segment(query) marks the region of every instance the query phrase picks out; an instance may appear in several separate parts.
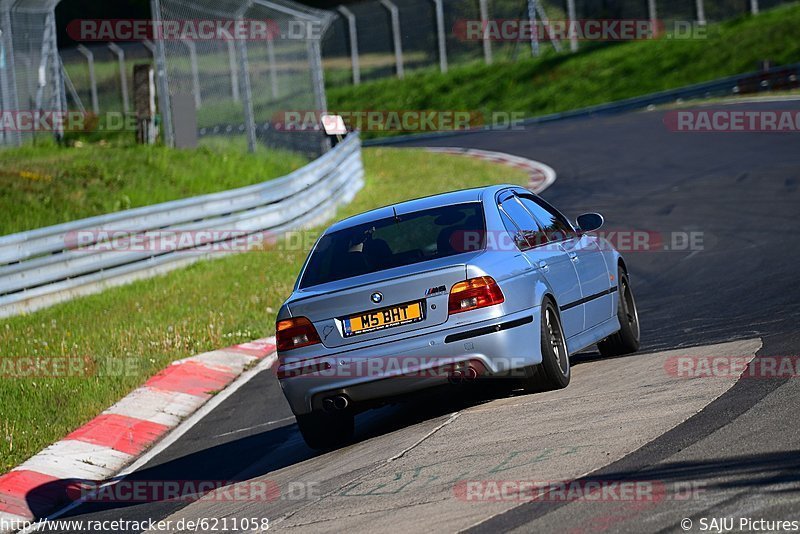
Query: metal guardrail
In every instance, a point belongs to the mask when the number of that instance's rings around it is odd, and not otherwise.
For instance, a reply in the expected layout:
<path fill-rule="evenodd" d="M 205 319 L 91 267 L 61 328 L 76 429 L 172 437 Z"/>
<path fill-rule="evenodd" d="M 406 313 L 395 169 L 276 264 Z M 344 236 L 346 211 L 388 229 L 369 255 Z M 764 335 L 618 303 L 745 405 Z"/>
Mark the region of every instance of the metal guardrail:
<path fill-rule="evenodd" d="M 272 236 L 318 224 L 334 215 L 337 207 L 350 201 L 364 184 L 360 137 L 354 132 L 328 153 L 286 176 L 247 187 L 118 212 L 0 237 L 0 318 L 31 311 L 82 295 L 100 291 L 105 288 L 156 275 L 206 258 L 218 256 L 226 251 L 208 251 L 209 246 L 226 244 L 225 231 L 234 232 L 236 239 L 265 232 Z M 168 250 L 120 250 L 102 244 L 109 234 L 137 239 L 213 230 L 207 241 L 176 245 Z"/>
<path fill-rule="evenodd" d="M 573 118 L 577 118 L 611 114 L 644 109 L 650 106 L 669 104 L 688 99 L 744 95 L 773 90 L 800 89 L 800 63 L 775 67 L 760 71 L 731 76 L 705 82 L 598 105 L 557 113 L 533 117 L 521 121 L 521 125 L 527 126 Z M 507 130 L 507 127 L 486 126 L 479 128 L 420 134 L 403 135 L 383 138 L 368 139 L 363 142 L 364 146 L 390 145 L 429 139 L 434 139 L 495 130 Z"/>

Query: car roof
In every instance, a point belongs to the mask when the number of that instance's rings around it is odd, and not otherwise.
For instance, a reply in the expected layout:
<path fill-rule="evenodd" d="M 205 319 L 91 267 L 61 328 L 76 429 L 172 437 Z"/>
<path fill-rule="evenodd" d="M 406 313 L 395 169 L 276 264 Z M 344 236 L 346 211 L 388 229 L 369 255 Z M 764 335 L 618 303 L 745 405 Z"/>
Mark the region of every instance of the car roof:
<path fill-rule="evenodd" d="M 400 215 L 437 207 L 470 202 L 478 202 L 499 191 L 511 187 L 516 189 L 520 186 L 505 184 L 488 186 L 454 191 L 406 201 L 368 211 L 345 219 L 334 224 L 327 229 L 325 234 L 377 220 L 392 217 L 395 213 Z"/>

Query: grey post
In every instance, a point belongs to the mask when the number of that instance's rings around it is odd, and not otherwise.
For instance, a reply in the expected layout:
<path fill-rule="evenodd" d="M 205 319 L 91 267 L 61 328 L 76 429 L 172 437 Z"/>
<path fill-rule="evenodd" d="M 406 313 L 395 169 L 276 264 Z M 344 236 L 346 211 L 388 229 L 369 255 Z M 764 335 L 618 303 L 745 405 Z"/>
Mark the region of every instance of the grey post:
<path fill-rule="evenodd" d="M 481 22 L 483 27 L 482 40 L 485 63 L 488 65 L 492 64 L 493 59 L 492 54 L 491 41 L 488 36 L 488 29 L 487 24 L 489 16 L 488 0 L 479 0 L 479 6 Z"/>
<path fill-rule="evenodd" d="M 230 39 L 226 39 L 226 43 L 229 59 L 229 66 L 231 82 L 231 91 L 233 102 L 240 102 L 240 96 L 238 76 L 236 60 L 236 52 L 234 43 L 231 37 Z"/>
<path fill-rule="evenodd" d="M 225 42 L 227 47 L 231 85 L 231 93 L 233 101 L 238 102 L 240 101 L 240 96 L 238 74 L 238 70 L 235 47 L 232 35 L 224 29 L 220 28 L 217 35 L 218 38 L 222 38 Z"/>
<path fill-rule="evenodd" d="M 192 74 L 192 83 L 196 110 L 200 108 L 202 103 L 199 78 L 199 69 L 197 57 L 196 46 L 194 42 L 187 40 L 180 41 L 186 46 L 189 51 L 190 59 L 190 63 Z"/>
<path fill-rule="evenodd" d="M 338 6 L 337 9 L 347 20 L 348 24 L 348 29 L 351 57 L 351 61 L 354 85 L 359 85 L 361 81 L 358 46 L 356 19 L 354 13 L 344 6 Z"/>
<path fill-rule="evenodd" d="M 242 100 L 248 146 L 248 151 L 252 153 L 256 151 L 256 138 L 254 112 L 252 100 L 252 93 L 246 42 L 242 39 L 238 39 L 235 44 L 239 54 L 239 62 Z"/>
<path fill-rule="evenodd" d="M 648 14 L 652 27 L 652 31 L 655 33 L 657 30 L 657 11 L 656 0 L 648 0 Z"/>
<path fill-rule="evenodd" d="M 577 17 L 576 13 L 575 0 L 567 0 L 568 9 L 570 48 L 572 52 L 577 52 L 579 47 L 576 31 L 575 25 L 577 22 Z"/>
<path fill-rule="evenodd" d="M 396 66 L 396 73 L 398 78 L 403 79 L 404 77 L 404 70 L 401 37 L 399 11 L 396 5 L 389 0 L 380 0 L 380 3 L 389 11 L 391 22 L 394 49 Z M 481 0 L 485 2 L 487 0 Z"/>
<path fill-rule="evenodd" d="M 120 80 L 123 109 L 125 113 L 129 112 L 130 107 L 126 67 L 124 51 L 115 43 L 109 43 L 108 48 L 118 57 L 120 76 Z"/>
<path fill-rule="evenodd" d="M 697 20 L 699 24 L 706 24 L 706 20 L 704 6 L 704 0 L 696 0 L 696 12 Z"/>
<path fill-rule="evenodd" d="M 0 59 L 0 101 L 3 110 L 18 110 L 18 103 L 14 52 L 10 14 L 10 2 L 0 0 L 0 47 L 3 55 Z M 0 131 L 4 137 L 2 142 L 14 146 L 21 144 L 21 137 L 18 131 Z"/>
<path fill-rule="evenodd" d="M 156 65 L 156 73 L 158 85 L 158 94 L 160 113 L 162 121 L 165 141 L 166 146 L 174 146 L 175 139 L 170 106 L 170 100 L 169 87 L 167 73 L 166 54 L 163 40 L 160 36 L 156 36 L 156 41 L 154 57 Z M 156 28 L 161 20 L 161 9 L 160 0 L 150 0 L 152 20 Z"/>
<path fill-rule="evenodd" d="M 527 0 L 528 18 L 532 28 L 530 41 L 532 56 L 540 56 L 539 43 L 539 38 L 537 25 L 536 0 Z"/>
<path fill-rule="evenodd" d="M 319 112 L 320 116 L 327 113 L 327 101 L 324 84 L 324 74 L 322 66 L 321 46 L 319 40 L 315 38 L 307 41 L 307 48 L 309 61 L 311 69 L 315 105 Z M 331 149 L 331 141 L 327 136 L 323 136 L 321 144 L 321 151 L 324 153 Z"/>
<path fill-rule="evenodd" d="M 82 45 L 78 45 L 77 49 L 87 60 L 89 75 L 91 97 L 92 109 L 95 115 L 99 114 L 99 105 L 96 79 L 93 53 L 88 48 L 81 44 Z"/>
<path fill-rule="evenodd" d="M 445 39 L 446 37 L 444 25 L 444 15 L 443 0 L 433 0 L 435 7 L 436 24 L 437 28 L 438 45 L 440 64 L 440 69 L 442 73 L 446 73 L 448 70 L 448 63 L 446 49 L 446 43 Z"/>
<path fill-rule="evenodd" d="M 759 1 L 757 0 L 750 0 L 750 8 L 751 14 L 755 15 L 759 13 Z"/>
<path fill-rule="evenodd" d="M 273 37 L 271 34 L 266 42 L 268 65 L 271 90 L 273 99 L 277 99 L 279 95 L 279 90 L 277 73 Z"/>

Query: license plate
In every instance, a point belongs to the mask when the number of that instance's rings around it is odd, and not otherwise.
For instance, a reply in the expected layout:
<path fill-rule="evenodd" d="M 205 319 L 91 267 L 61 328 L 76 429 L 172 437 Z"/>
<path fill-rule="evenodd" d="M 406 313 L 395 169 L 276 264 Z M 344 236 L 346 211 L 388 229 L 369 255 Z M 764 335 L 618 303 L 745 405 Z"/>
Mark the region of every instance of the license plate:
<path fill-rule="evenodd" d="M 415 302 L 406 304 L 368 312 L 364 312 L 344 319 L 343 324 L 345 337 L 377 331 L 389 328 L 418 322 L 424 319 L 421 302 Z"/>

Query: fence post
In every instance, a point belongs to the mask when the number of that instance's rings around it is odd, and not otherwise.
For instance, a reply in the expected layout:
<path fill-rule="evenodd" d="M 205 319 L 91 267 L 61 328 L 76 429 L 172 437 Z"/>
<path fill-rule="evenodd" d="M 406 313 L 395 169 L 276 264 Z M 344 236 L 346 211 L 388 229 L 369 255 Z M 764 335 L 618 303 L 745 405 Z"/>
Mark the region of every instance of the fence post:
<path fill-rule="evenodd" d="M 485 64 L 491 65 L 493 61 L 491 43 L 491 41 L 488 36 L 488 29 L 487 25 L 489 16 L 488 0 L 479 0 L 479 6 L 481 22 L 483 28 L 482 39 Z"/>
<path fill-rule="evenodd" d="M 238 75 L 238 71 L 236 63 L 236 53 L 234 44 L 232 38 L 225 39 L 229 58 L 229 66 L 231 82 L 231 86 L 232 98 L 234 102 L 240 102 L 240 95 Z"/>
<path fill-rule="evenodd" d="M 532 56 L 536 57 L 540 55 L 539 44 L 538 40 L 539 38 L 537 30 L 536 13 L 536 0 L 527 0 L 528 18 L 532 28 L 530 41 Z"/>
<path fill-rule="evenodd" d="M 696 14 L 698 23 L 704 25 L 706 24 L 705 12 L 704 7 L 704 0 L 696 0 Z"/>
<path fill-rule="evenodd" d="M 121 90 L 124 113 L 128 113 L 130 109 L 129 95 L 127 81 L 127 76 L 124 51 L 115 43 L 109 43 L 108 47 L 117 57 L 119 62 L 120 78 Z"/>
<path fill-rule="evenodd" d="M 18 102 L 12 31 L 9 8 L 4 6 L 0 15 L 0 102 L 3 110 L 18 110 Z M 21 142 L 20 132 L 0 130 L 0 136 L 5 144 L 17 147 Z"/>
<path fill-rule="evenodd" d="M 570 42 L 570 48 L 572 52 L 577 52 L 579 48 L 578 40 L 576 32 L 575 24 L 577 24 L 577 17 L 576 13 L 575 0 L 567 0 L 568 10 L 568 16 L 569 30 L 568 30 Z"/>
<path fill-rule="evenodd" d="M 757 0 L 750 0 L 750 8 L 751 14 L 756 15 L 759 13 L 759 1 Z"/>
<path fill-rule="evenodd" d="M 163 126 L 165 146 L 174 146 L 175 139 L 170 106 L 170 98 L 167 74 L 166 53 L 162 36 L 157 36 L 155 47 L 154 58 L 156 66 L 156 72 L 158 87 L 158 95 L 160 114 Z M 157 27 L 161 20 L 161 9 L 160 0 L 150 0 L 151 11 L 154 27 Z"/>
<path fill-rule="evenodd" d="M 199 73 L 199 69 L 196 50 L 196 46 L 194 42 L 187 40 L 180 41 L 186 46 L 189 51 L 190 57 L 190 62 L 192 74 L 192 81 L 195 105 L 196 109 L 201 108 L 202 100 L 200 90 Z"/>
<path fill-rule="evenodd" d="M 444 22 L 444 15 L 443 0 L 433 0 L 435 7 L 436 24 L 437 28 L 438 44 L 440 63 L 440 69 L 442 73 L 446 73 L 448 70 L 448 63 L 447 59 Z"/>
<path fill-rule="evenodd" d="M 658 26 L 657 25 L 657 11 L 656 0 L 648 0 L 648 15 L 654 32 L 657 31 Z"/>
<path fill-rule="evenodd" d="M 348 29 L 351 57 L 351 61 L 353 76 L 353 81 L 354 85 L 359 85 L 361 81 L 359 58 L 356 21 L 355 15 L 349 9 L 344 6 L 338 6 L 337 10 L 344 15 L 348 23 Z"/>
<path fill-rule="evenodd" d="M 246 42 L 239 38 L 235 43 L 239 53 L 239 61 L 242 99 L 243 105 L 245 124 L 248 146 L 248 151 L 252 153 L 256 151 L 256 138 L 254 114 L 252 99 L 252 92 L 249 71 L 249 66 Z"/>
<path fill-rule="evenodd" d="M 380 3 L 389 11 L 391 22 L 396 65 L 396 74 L 399 79 L 404 79 L 404 72 L 403 57 L 400 26 L 399 11 L 395 4 L 394 4 L 389 0 L 380 0 Z"/>
<path fill-rule="evenodd" d="M 327 101 L 324 83 L 324 73 L 322 65 L 321 47 L 318 39 L 307 40 L 307 47 L 309 62 L 310 63 L 315 104 L 320 115 L 327 113 Z M 329 136 L 323 136 L 321 147 L 323 153 L 331 149 L 331 142 Z"/>
<path fill-rule="evenodd" d="M 273 36 L 270 34 L 266 42 L 268 65 L 270 81 L 271 91 L 273 99 L 277 99 L 279 95 L 279 91 L 277 75 L 276 64 L 273 40 Z"/>
<path fill-rule="evenodd" d="M 88 48 L 81 44 L 82 45 L 78 45 L 77 50 L 86 58 L 88 65 L 90 86 L 92 109 L 95 115 L 99 115 L 99 104 L 94 63 L 94 55 Z"/>

